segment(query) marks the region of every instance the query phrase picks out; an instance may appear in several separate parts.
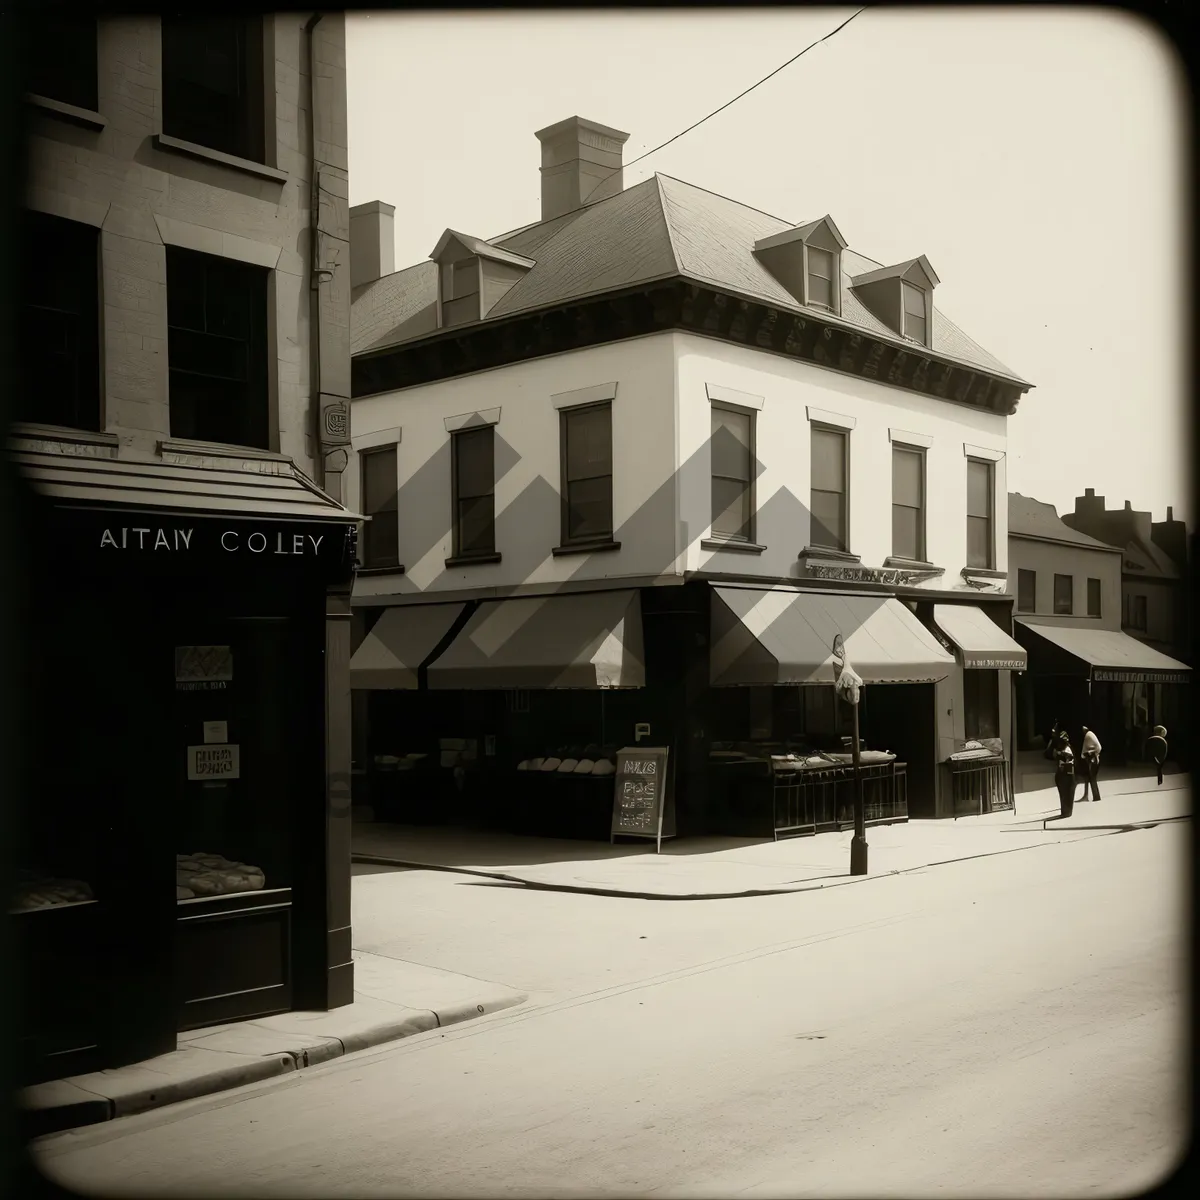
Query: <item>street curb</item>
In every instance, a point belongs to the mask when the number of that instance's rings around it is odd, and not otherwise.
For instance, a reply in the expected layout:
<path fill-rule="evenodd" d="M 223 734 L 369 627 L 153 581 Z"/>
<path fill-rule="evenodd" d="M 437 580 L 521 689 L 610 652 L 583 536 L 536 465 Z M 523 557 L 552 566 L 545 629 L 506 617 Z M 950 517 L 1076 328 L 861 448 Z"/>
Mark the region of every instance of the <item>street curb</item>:
<path fill-rule="evenodd" d="M 207 1072 L 186 1080 L 135 1090 L 121 1097 L 107 1097 L 95 1092 L 95 1100 L 81 1100 L 64 1104 L 22 1105 L 21 1125 L 27 1139 L 42 1137 L 156 1109 L 279 1077 L 360 1051 L 517 1006 L 528 1001 L 528 994 L 514 991 L 511 995 L 483 1002 L 461 1002 L 429 1010 L 421 1010 L 399 1021 L 382 1022 L 364 1031 L 339 1037 L 328 1034 L 326 1043 L 281 1050 L 228 1067 Z M 24 1090 L 33 1094 L 41 1084 Z M 88 1091 L 74 1084 L 80 1092 Z"/>
<path fill-rule="evenodd" d="M 737 899 L 796 894 L 882 879 L 939 866 L 1043 848 L 1048 845 L 1061 845 L 1061 841 L 1029 846 L 1021 846 L 936 861 L 864 876 L 837 878 L 833 882 L 810 885 L 711 893 L 662 893 L 544 882 L 524 879 L 504 873 L 423 863 L 376 855 L 352 853 L 352 861 L 360 863 L 463 874 L 530 889 L 575 894 L 674 902 Z M 1119 832 L 1135 828 L 1148 828 L 1168 820 L 1190 820 L 1190 817 L 1155 819 L 1147 822 L 1095 827 L 1094 831 L 1100 833 Z M 1075 827 L 1062 832 L 1089 831 L 1093 827 Z"/>

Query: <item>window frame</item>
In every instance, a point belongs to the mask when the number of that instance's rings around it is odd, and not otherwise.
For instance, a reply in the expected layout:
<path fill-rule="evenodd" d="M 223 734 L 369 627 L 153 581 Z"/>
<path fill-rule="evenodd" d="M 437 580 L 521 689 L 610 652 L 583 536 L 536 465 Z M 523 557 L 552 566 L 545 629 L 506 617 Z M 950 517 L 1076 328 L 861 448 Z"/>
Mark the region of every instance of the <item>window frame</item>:
<path fill-rule="evenodd" d="M 1147 596 L 1143 594 L 1130 594 L 1129 628 L 1141 633 L 1148 633 L 1148 603 Z"/>
<path fill-rule="evenodd" d="M 250 162 L 271 165 L 268 153 L 274 141 L 267 128 L 266 28 L 264 14 L 239 15 L 198 18 L 191 15 L 165 14 L 160 18 L 161 102 L 161 122 L 163 135 Z M 201 20 L 230 22 L 236 37 L 238 95 L 234 121 L 214 139 L 211 127 L 207 129 L 196 118 L 198 113 L 212 113 L 220 107 L 219 99 L 223 94 L 175 70 L 170 58 L 180 47 L 171 45 L 176 35 L 183 46 L 187 20 L 198 26 Z M 213 99 L 207 106 L 186 95 L 180 98 L 176 90 L 182 85 L 210 94 Z"/>
<path fill-rule="evenodd" d="M 720 411 L 744 418 L 748 421 L 747 479 L 743 481 L 730 476 L 718 475 L 713 466 L 711 448 L 713 434 L 710 433 L 710 507 L 709 540 L 729 543 L 752 545 L 756 544 L 757 526 L 757 498 L 756 475 L 757 453 L 757 410 L 722 401 L 710 401 L 710 431 L 711 427 L 711 414 Z M 713 524 L 717 517 L 712 494 L 712 483 L 719 478 L 728 482 L 745 483 L 744 492 L 748 497 L 748 507 L 749 511 L 744 533 L 732 534 L 717 530 Z"/>
<path fill-rule="evenodd" d="M 20 288 L 21 300 L 16 314 L 20 350 L 17 363 L 26 380 L 41 374 L 41 387 L 22 381 L 14 396 L 14 418 L 37 424 L 101 433 L 105 428 L 103 361 L 102 240 L 100 228 L 37 210 L 22 209 L 21 275 L 39 269 L 43 280 L 52 274 L 44 269 L 47 256 L 41 252 L 44 237 L 52 253 L 60 254 L 60 263 L 75 272 L 68 281 L 75 296 L 57 295 L 54 304 L 35 304 L 36 289 L 26 284 Z M 54 412 L 22 406 L 46 395 L 43 350 L 32 327 L 40 321 L 36 314 L 42 314 L 42 320 L 58 318 L 60 329 L 75 335 L 66 339 L 75 342 L 74 352 L 62 356 L 71 360 L 74 380 L 73 403 Z"/>
<path fill-rule="evenodd" d="M 995 462 L 968 455 L 967 460 L 966 516 L 968 533 L 966 548 L 966 569 L 994 570 L 997 556 L 996 537 L 996 510 L 995 489 L 996 483 Z M 983 468 L 986 472 L 987 482 L 988 511 L 986 517 L 970 513 L 970 474 L 973 465 Z M 969 533 L 972 520 L 986 520 L 988 532 L 986 562 L 976 563 L 971 561 L 971 541 Z"/>
<path fill-rule="evenodd" d="M 168 416 L 171 437 L 258 449 L 271 450 L 276 439 L 271 392 L 272 351 L 270 344 L 270 324 L 271 270 L 240 260 L 211 255 L 174 245 L 166 245 Z M 171 341 L 189 338 L 209 338 L 229 342 L 241 341 L 238 337 L 207 328 L 211 315 L 208 304 L 211 275 L 225 274 L 234 280 L 230 293 L 242 293 L 253 287 L 253 301 L 248 308 L 249 329 L 245 341 L 246 378 L 239 411 L 245 424 L 240 432 L 247 434 L 246 438 L 215 437 L 196 429 L 178 429 L 184 413 L 177 414 L 172 399 L 172 379 L 177 376 L 237 382 L 222 376 L 179 365 L 178 357 L 173 365 Z M 176 286 L 172 287 L 172 273 L 184 268 L 188 271 L 203 270 L 204 330 L 179 323 L 179 301 L 173 308 L 171 296 L 183 293 L 195 296 L 190 280 L 176 278 Z M 257 405 L 259 412 L 252 412 L 251 402 Z M 226 428 L 225 435 L 235 431 Z"/>
<path fill-rule="evenodd" d="M 362 567 L 367 570 L 397 569 L 400 565 L 399 547 L 398 498 L 398 445 L 394 443 L 385 443 L 358 450 L 360 498 L 363 515 L 372 518 L 365 525 L 359 545 L 359 556 Z M 391 456 L 397 481 L 395 490 L 387 505 L 374 511 L 369 511 L 367 501 L 367 475 L 369 459 Z M 376 523 L 377 516 L 395 513 L 395 535 L 391 540 L 390 555 L 372 556 L 373 541 L 377 541 L 378 537 L 373 538 L 374 531 L 382 527 Z M 381 558 L 390 560 L 381 562 Z"/>
<path fill-rule="evenodd" d="M 903 337 L 926 347 L 930 345 L 929 333 L 930 329 L 930 298 L 928 289 L 905 279 L 901 279 L 900 313 L 901 317 L 901 333 Z M 905 300 L 908 293 L 906 289 L 910 289 L 921 296 L 923 308 L 923 334 L 919 338 L 910 332 L 908 326 L 910 315 L 905 304 Z"/>
<path fill-rule="evenodd" d="M 32 95 L 93 113 L 98 112 L 98 19 L 83 12 L 33 6 L 25 16 L 26 27 L 25 50 L 27 56 L 26 89 Z M 54 52 L 51 58 L 44 56 L 47 48 Z M 75 53 L 63 54 L 64 45 Z M 61 71 L 62 77 L 54 79 Z"/>
<path fill-rule="evenodd" d="M 495 425 L 490 423 L 474 425 L 451 431 L 451 483 L 452 561 L 496 560 L 498 556 L 496 546 L 495 473 Z M 488 450 L 492 465 L 491 478 L 487 490 L 469 495 L 459 492 L 463 482 L 459 459 L 460 449 L 469 438 L 482 438 L 485 434 L 488 441 Z M 489 544 L 484 548 L 465 549 L 463 543 L 462 517 L 461 508 L 464 501 L 490 498 L 491 506 Z"/>
<path fill-rule="evenodd" d="M 928 509 L 927 460 L 926 448 L 901 442 L 893 441 L 892 446 L 892 500 L 891 504 L 893 515 L 891 556 L 896 558 L 914 562 L 927 562 L 927 513 Z M 909 510 L 914 506 L 898 503 L 896 499 L 896 457 L 897 453 L 916 456 L 919 466 L 920 500 L 916 510 L 918 514 L 916 555 L 901 554 L 896 545 L 894 513 L 897 506 Z"/>
<path fill-rule="evenodd" d="M 613 400 L 607 399 L 559 408 L 560 488 L 560 545 L 563 549 L 615 544 L 614 486 L 615 466 L 613 427 Z M 568 475 L 568 440 L 571 420 L 582 414 L 603 409 L 607 411 L 609 432 L 608 445 L 608 475 L 587 476 L 587 479 L 607 478 L 609 482 L 608 497 L 608 531 L 603 534 L 572 535 L 570 529 L 570 487 L 572 482 L 582 482 L 582 479 L 572 481 Z"/>
<path fill-rule="evenodd" d="M 476 255 L 467 255 L 462 258 L 451 261 L 438 262 L 438 288 L 437 311 L 439 328 L 454 327 L 479 319 L 482 312 L 483 279 L 481 259 Z M 473 289 L 460 292 L 455 285 L 459 269 L 467 264 L 473 265 Z M 475 304 L 471 312 L 464 316 L 455 316 L 454 320 L 447 322 L 447 307 L 474 298 Z"/>
<path fill-rule="evenodd" d="M 809 515 L 810 521 L 809 544 L 813 549 L 829 550 L 846 554 L 850 554 L 850 503 L 851 483 L 850 430 L 823 422 L 810 420 L 810 492 Z M 813 515 L 812 497 L 819 490 L 830 495 L 827 489 L 817 489 L 812 485 L 814 440 L 812 434 L 816 432 L 834 434 L 842 439 L 843 452 L 843 516 L 842 545 L 830 545 L 816 540 L 816 522 Z"/>
<path fill-rule="evenodd" d="M 1086 601 L 1087 605 L 1087 616 L 1094 618 L 1103 618 L 1103 592 L 1101 579 L 1093 577 L 1087 577 L 1086 583 L 1087 595 Z M 1093 594 L 1093 584 L 1096 603 L 1094 612 L 1092 602 Z"/>
<path fill-rule="evenodd" d="M 1017 591 L 1016 612 L 1037 613 L 1037 577 L 1038 573 L 1035 569 L 1017 568 Z M 1026 577 L 1031 581 L 1030 596 L 1031 604 L 1027 607 L 1023 606 L 1021 601 L 1022 593 L 1022 577 Z"/>
<path fill-rule="evenodd" d="M 839 312 L 838 298 L 840 279 L 840 265 L 838 252 L 823 246 L 811 245 L 805 242 L 803 267 L 804 273 L 804 305 L 818 308 L 835 313 Z M 829 285 L 830 289 L 830 299 L 829 304 L 813 298 L 811 283 L 814 273 L 811 266 L 811 255 L 815 251 L 819 254 L 828 255 L 830 263 Z M 816 278 L 824 278 L 818 274 Z"/>
<path fill-rule="evenodd" d="M 1052 608 L 1053 615 L 1074 616 L 1074 574 L 1055 573 L 1053 577 Z M 1066 581 L 1066 601 L 1060 601 L 1060 581 Z"/>

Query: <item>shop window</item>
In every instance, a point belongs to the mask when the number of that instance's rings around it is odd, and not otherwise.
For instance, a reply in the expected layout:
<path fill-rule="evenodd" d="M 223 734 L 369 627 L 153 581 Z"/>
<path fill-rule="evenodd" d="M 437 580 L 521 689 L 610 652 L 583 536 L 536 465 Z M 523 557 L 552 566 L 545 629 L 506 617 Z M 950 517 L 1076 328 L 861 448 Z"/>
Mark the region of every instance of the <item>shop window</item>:
<path fill-rule="evenodd" d="M 897 557 L 914 561 L 925 562 L 925 456 L 923 450 L 893 445 L 892 461 L 892 554 Z"/>
<path fill-rule="evenodd" d="M 964 688 L 964 716 L 965 734 L 968 739 L 999 738 L 999 674 L 997 670 L 970 669 L 963 672 Z"/>
<path fill-rule="evenodd" d="M 1129 627 L 1140 632 L 1144 632 L 1148 629 L 1147 606 L 1147 597 L 1143 595 L 1134 595 L 1130 597 Z"/>
<path fill-rule="evenodd" d="M 441 326 L 449 327 L 480 319 L 480 261 L 476 256 L 454 262 L 441 264 L 440 270 Z"/>
<path fill-rule="evenodd" d="M 994 566 L 993 501 L 994 491 L 992 463 L 984 460 L 967 459 L 967 567 L 990 569 Z"/>
<path fill-rule="evenodd" d="M 845 431 L 813 425 L 810 432 L 811 440 L 811 545 L 842 551 L 848 550 L 848 515 L 849 437 Z"/>
<path fill-rule="evenodd" d="M 23 222 L 24 283 L 21 291 L 24 298 L 20 316 L 20 347 L 24 380 L 14 393 L 14 415 L 22 421 L 92 430 L 101 430 L 101 386 L 99 301 L 100 275 L 99 230 L 92 226 L 26 210 Z"/>
<path fill-rule="evenodd" d="M 806 283 L 806 303 L 833 309 L 835 305 L 836 256 L 831 252 L 811 245 L 805 248 L 807 260 Z"/>
<path fill-rule="evenodd" d="M 1018 580 L 1017 611 L 1021 612 L 1032 613 L 1036 612 L 1036 574 L 1035 570 L 1019 569 L 1017 574 Z"/>
<path fill-rule="evenodd" d="M 363 540 L 362 565 L 367 568 L 397 567 L 399 563 L 398 520 L 397 448 L 394 445 L 366 451 L 361 454 L 363 514 L 371 518 L 365 525 Z"/>
<path fill-rule="evenodd" d="M 711 533 L 713 537 L 746 542 L 753 542 L 753 522 L 754 418 L 751 413 L 713 405 L 712 411 L 711 442 Z"/>
<path fill-rule="evenodd" d="M 269 449 L 270 444 L 267 339 L 267 269 L 168 245 L 166 249 L 170 431 L 173 437 Z"/>
<path fill-rule="evenodd" d="M 902 281 L 903 305 L 903 333 L 905 337 L 912 339 L 924 345 L 928 345 L 927 336 L 928 324 L 927 311 L 928 295 L 925 290 L 906 281 Z"/>
<path fill-rule="evenodd" d="M 26 90 L 36 95 L 94 112 L 98 106 L 97 23 L 95 16 L 58 6 L 35 6 L 29 6 L 24 15 L 27 22 L 25 65 L 27 71 Z"/>
<path fill-rule="evenodd" d="M 1098 618 L 1102 616 L 1101 594 L 1101 580 L 1094 578 L 1087 578 L 1087 616 Z"/>
<path fill-rule="evenodd" d="M 169 14 L 162 17 L 162 80 L 163 132 L 168 135 L 244 159 L 263 162 L 265 137 L 262 17 Z"/>
<path fill-rule="evenodd" d="M 1073 576 L 1063 574 L 1055 574 L 1053 586 L 1053 610 L 1055 615 L 1073 615 Z"/>
<path fill-rule="evenodd" d="M 613 539 L 612 411 L 610 403 L 605 403 L 561 410 L 562 506 L 562 540 L 565 545 L 609 541 Z"/>
<path fill-rule="evenodd" d="M 452 469 L 452 484 L 454 508 L 453 551 L 454 557 L 465 558 L 495 555 L 495 513 L 494 426 L 488 425 L 452 433 L 453 464 Z"/>

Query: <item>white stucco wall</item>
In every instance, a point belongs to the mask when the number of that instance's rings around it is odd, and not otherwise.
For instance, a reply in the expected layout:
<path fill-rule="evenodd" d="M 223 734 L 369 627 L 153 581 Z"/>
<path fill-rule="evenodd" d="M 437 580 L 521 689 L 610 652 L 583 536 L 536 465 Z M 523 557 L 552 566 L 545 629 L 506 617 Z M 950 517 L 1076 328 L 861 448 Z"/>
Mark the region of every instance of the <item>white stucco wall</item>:
<path fill-rule="evenodd" d="M 671 478 L 675 460 L 674 385 L 675 351 L 670 333 L 552 356 L 352 401 L 352 433 L 355 452 L 347 472 L 347 504 L 356 509 L 360 501 L 359 450 L 397 441 L 400 558 L 405 574 L 361 575 L 355 584 L 355 597 L 536 585 L 550 587 L 570 581 L 658 576 L 676 569 L 675 496 Z M 618 551 L 554 557 L 551 550 L 560 543 L 560 427 L 555 395 L 616 383 L 612 410 L 614 538 L 622 543 Z M 496 549 L 502 556 L 501 562 L 447 567 L 444 561 L 452 555 L 450 435 L 445 418 L 500 409 L 496 432 Z"/>
<path fill-rule="evenodd" d="M 891 428 L 930 438 L 926 454 L 927 558 L 945 573 L 921 585 L 930 589 L 968 588 L 960 573 L 966 562 L 967 444 L 995 452 L 993 509 L 996 571 L 1007 570 L 1006 418 L 761 351 L 690 334 L 675 333 L 674 340 L 679 399 L 680 517 L 685 529 L 687 570 L 704 569 L 778 578 L 798 575 L 798 553 L 809 544 L 808 511 L 810 480 L 809 407 L 854 419 L 850 440 L 849 548 L 868 567 L 881 567 L 892 552 Z M 716 385 L 763 398 L 756 420 L 758 475 L 756 541 L 767 548 L 759 555 L 701 548 L 711 522 L 710 465 L 711 405 L 705 385 Z"/>

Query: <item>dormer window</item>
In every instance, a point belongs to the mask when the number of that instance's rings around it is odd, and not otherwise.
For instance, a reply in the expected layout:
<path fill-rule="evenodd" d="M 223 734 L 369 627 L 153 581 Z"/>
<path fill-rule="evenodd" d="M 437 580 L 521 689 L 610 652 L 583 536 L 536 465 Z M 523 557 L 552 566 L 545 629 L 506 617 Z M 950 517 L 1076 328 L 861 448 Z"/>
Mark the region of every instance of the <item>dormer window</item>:
<path fill-rule="evenodd" d="M 536 264 L 531 260 L 471 236 L 447 229 L 430 256 L 439 266 L 438 327 L 446 328 L 482 320 L 528 272 Z"/>
<path fill-rule="evenodd" d="M 807 261 L 806 284 L 807 291 L 806 302 L 811 305 L 818 305 L 833 309 L 835 297 L 835 274 L 836 264 L 834 252 L 810 245 L 806 249 Z"/>
<path fill-rule="evenodd" d="M 479 319 L 480 267 L 478 258 L 473 256 L 440 266 L 440 276 L 442 327 L 450 327 Z"/>
<path fill-rule="evenodd" d="M 839 314 L 841 305 L 841 254 L 847 244 L 831 217 L 827 215 L 821 219 L 800 225 L 755 242 L 754 255 L 779 283 L 802 305 L 815 307 Z"/>
<path fill-rule="evenodd" d="M 927 311 L 927 291 L 907 281 L 902 281 L 903 317 L 903 335 L 924 345 L 928 345 L 927 332 L 928 328 Z"/>

